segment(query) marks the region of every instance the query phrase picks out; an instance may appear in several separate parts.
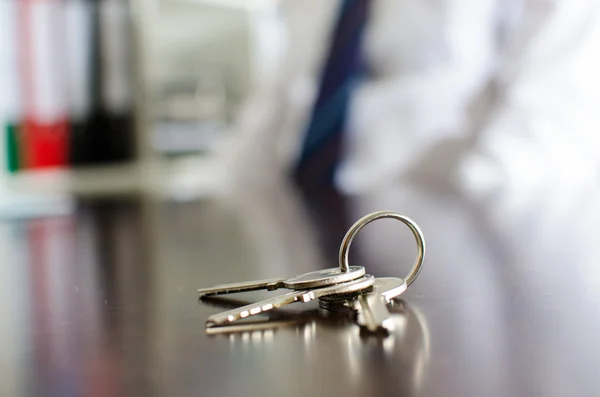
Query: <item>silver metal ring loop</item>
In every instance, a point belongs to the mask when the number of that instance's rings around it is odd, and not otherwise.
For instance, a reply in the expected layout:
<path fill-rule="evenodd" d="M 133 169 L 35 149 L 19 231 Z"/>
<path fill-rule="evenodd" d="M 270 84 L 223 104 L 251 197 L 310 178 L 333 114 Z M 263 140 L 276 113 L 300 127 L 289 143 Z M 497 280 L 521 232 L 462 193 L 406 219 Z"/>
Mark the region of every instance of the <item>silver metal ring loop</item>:
<path fill-rule="evenodd" d="M 409 218 L 394 211 L 379 211 L 367 215 L 359 219 L 348 231 L 342 241 L 339 253 L 339 264 L 342 272 L 349 272 L 349 250 L 352 242 L 357 233 L 366 225 L 376 220 L 384 218 L 390 218 L 398 220 L 402 222 L 408 226 L 412 232 L 416 240 L 417 248 L 417 256 L 412 268 L 405 279 L 408 287 L 415 281 L 421 270 L 425 254 L 425 242 L 422 232 L 416 223 Z"/>

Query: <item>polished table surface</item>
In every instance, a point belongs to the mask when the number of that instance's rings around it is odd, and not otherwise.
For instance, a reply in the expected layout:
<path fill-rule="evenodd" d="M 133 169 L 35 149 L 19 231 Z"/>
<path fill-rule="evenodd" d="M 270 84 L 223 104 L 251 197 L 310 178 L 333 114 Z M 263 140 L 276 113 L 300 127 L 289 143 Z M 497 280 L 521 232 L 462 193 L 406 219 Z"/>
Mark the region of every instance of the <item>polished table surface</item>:
<path fill-rule="evenodd" d="M 310 395 L 377 396 L 600 396 L 600 196 L 592 192 L 558 191 L 548 194 L 475 200 L 452 191 L 405 185 L 358 197 L 343 198 L 333 192 L 301 193 L 279 184 L 184 203 L 139 196 L 82 200 L 73 215 L 0 222 L 0 396 L 305 396 Z M 229 301 L 198 302 L 196 289 L 220 283 L 295 274 L 336 265 L 339 242 L 352 222 L 368 212 L 382 209 L 398 210 L 414 219 L 423 228 L 428 248 L 424 268 L 418 279 L 392 308 L 396 329 L 388 338 L 362 335 L 348 314 L 322 310 L 315 304 L 295 304 L 234 328 L 205 332 L 204 323 L 208 315 L 279 292 L 259 292 L 234 295 Z M 385 219 L 365 227 L 351 249 L 351 263 L 364 265 L 375 276 L 404 276 L 417 252 L 410 232 L 401 223 Z"/>

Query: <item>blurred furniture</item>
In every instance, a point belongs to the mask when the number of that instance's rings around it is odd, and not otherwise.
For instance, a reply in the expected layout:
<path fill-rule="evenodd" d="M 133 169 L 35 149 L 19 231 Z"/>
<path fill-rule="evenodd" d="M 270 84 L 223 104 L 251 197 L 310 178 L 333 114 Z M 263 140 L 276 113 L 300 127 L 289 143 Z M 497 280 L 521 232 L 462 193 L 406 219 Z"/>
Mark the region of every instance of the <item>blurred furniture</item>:
<path fill-rule="evenodd" d="M 137 129 L 136 138 L 138 155 L 134 163 L 77 168 L 24 171 L 14 175 L 0 172 L 0 212 L 10 213 L 11 205 L 26 197 L 43 198 L 49 195 L 96 195 L 148 191 L 184 196 L 211 188 L 219 177 L 211 156 L 212 146 L 229 132 L 229 125 L 239 105 L 249 90 L 253 80 L 267 68 L 274 38 L 268 25 L 276 19 L 274 3 L 269 1 L 238 2 L 232 1 L 132 0 L 131 4 L 135 27 L 134 43 Z"/>

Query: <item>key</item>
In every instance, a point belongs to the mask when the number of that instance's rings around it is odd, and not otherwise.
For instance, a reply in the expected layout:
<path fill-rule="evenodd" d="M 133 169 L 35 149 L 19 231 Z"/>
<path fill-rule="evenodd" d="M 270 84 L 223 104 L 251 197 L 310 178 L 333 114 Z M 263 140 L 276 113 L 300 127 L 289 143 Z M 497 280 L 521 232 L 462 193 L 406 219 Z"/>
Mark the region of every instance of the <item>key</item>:
<path fill-rule="evenodd" d="M 344 294 L 355 293 L 368 288 L 372 286 L 375 280 L 374 276 L 366 275 L 359 279 L 315 289 L 294 291 L 285 294 L 221 313 L 210 316 L 207 321 L 207 327 L 228 324 L 238 320 L 277 308 L 296 302 L 308 302 L 321 297 L 339 294 Z"/>
<path fill-rule="evenodd" d="M 358 325 L 364 330 L 375 333 L 388 333 L 394 330 L 394 324 L 387 307 L 387 302 L 383 296 L 376 294 L 368 294 L 366 295 L 362 295 L 357 298 L 358 315 L 357 320 Z"/>
<path fill-rule="evenodd" d="M 338 310 L 343 311 L 351 308 L 358 312 L 357 322 L 363 330 L 374 333 L 378 332 L 387 333 L 393 331 L 394 327 L 387 305 L 392 299 L 398 296 L 407 289 L 407 285 L 404 279 L 390 277 L 376 278 L 371 290 L 352 299 L 343 300 L 343 296 L 324 297 L 320 298 L 320 306 L 329 310 Z"/>
<path fill-rule="evenodd" d="M 365 275 L 365 269 L 361 266 L 350 266 L 348 272 L 343 272 L 338 268 L 333 268 L 315 271 L 292 277 L 284 278 L 275 278 L 260 280 L 218 285 L 210 288 L 198 289 L 200 297 L 238 292 L 242 292 L 266 289 L 270 291 L 282 288 L 294 290 L 301 290 L 322 287 L 342 283 L 361 278 Z"/>

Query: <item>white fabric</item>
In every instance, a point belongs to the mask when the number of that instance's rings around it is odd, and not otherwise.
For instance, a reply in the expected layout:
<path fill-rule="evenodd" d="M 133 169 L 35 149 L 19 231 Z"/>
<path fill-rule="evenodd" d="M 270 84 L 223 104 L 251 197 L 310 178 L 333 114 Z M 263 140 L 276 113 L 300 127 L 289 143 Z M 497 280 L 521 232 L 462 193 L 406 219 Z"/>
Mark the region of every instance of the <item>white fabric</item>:
<path fill-rule="evenodd" d="M 520 169 L 530 167 L 531 173 L 564 172 L 561 161 L 566 153 L 582 169 L 590 170 L 580 178 L 589 178 L 598 168 L 597 110 L 599 89 L 594 71 L 600 70 L 595 49 L 600 48 L 598 29 L 600 25 L 597 2 L 583 0 L 558 2 L 527 0 L 376 0 L 365 43 L 365 53 L 374 75 L 359 86 L 353 97 L 345 156 L 337 177 L 338 186 L 347 192 L 361 192 L 392 182 L 427 162 L 434 164 L 427 172 L 445 174 L 449 165 L 430 157 L 433 149 L 450 141 L 469 141 L 460 155 L 460 183 L 467 190 L 518 181 Z M 227 152 L 229 171 L 248 180 L 259 181 L 287 171 L 296 159 L 318 85 L 319 76 L 338 2 L 318 0 L 288 1 L 281 2 L 282 23 L 286 31 L 286 45 L 276 73 L 261 80 L 240 117 L 234 141 Z M 499 82 L 501 100 L 480 112 L 475 123 L 472 110 L 482 99 L 489 83 Z M 505 51 L 498 51 L 499 32 L 513 44 Z M 542 156 L 547 162 L 542 165 L 534 156 Z"/>
<path fill-rule="evenodd" d="M 476 149 L 467 156 L 461 168 L 462 180 L 465 188 L 474 193 L 502 192 L 508 195 L 514 195 L 516 200 L 525 201 L 548 194 L 557 189 L 578 188 L 586 184 L 597 184 L 600 161 L 600 55 L 600 3 L 596 1 L 559 1 L 546 10 L 547 17 L 528 45 L 523 47 L 505 65 L 501 74 L 505 87 L 503 99 L 485 128 L 479 132 L 479 142 Z"/>

